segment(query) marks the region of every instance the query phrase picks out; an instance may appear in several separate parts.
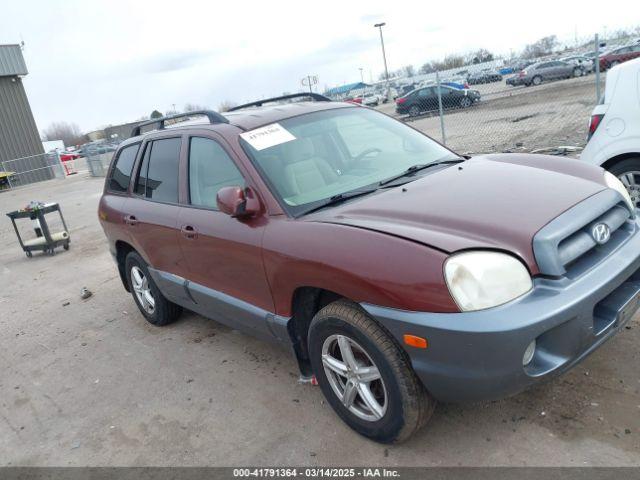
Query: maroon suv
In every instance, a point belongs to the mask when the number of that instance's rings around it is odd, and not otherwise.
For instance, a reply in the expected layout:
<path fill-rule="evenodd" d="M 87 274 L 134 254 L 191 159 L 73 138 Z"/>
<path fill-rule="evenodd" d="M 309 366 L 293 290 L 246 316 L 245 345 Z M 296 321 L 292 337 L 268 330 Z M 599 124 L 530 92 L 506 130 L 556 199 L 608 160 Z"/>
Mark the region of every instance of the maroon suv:
<path fill-rule="evenodd" d="M 208 121 L 198 124 L 172 117 L 155 120 L 159 129 L 139 136 L 141 126 L 118 148 L 109 171 L 98 213 L 124 284 L 146 319 L 156 326 L 173 322 L 184 308 L 284 345 L 292 351 L 304 378 L 315 377 L 330 404 L 346 423 L 362 434 L 384 443 L 405 440 L 431 417 L 436 400 L 457 402 L 501 398 L 569 369 L 619 331 L 637 309 L 640 289 L 640 235 L 635 210 L 622 183 L 600 168 L 567 159 L 539 155 L 501 154 L 463 158 L 416 130 L 374 110 L 313 96 L 314 101 L 246 105 L 224 114 L 200 112 Z"/>

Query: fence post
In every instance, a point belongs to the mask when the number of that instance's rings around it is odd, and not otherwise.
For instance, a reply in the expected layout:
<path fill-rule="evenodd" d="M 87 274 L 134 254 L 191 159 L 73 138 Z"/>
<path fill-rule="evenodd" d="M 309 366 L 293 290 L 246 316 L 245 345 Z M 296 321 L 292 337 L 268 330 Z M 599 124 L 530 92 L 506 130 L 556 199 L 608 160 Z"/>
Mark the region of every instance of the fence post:
<path fill-rule="evenodd" d="M 600 102 L 601 89 L 600 82 L 600 73 L 599 50 L 599 38 L 596 32 L 594 41 L 595 45 L 595 50 L 594 65 L 595 69 L 596 89 L 596 105 Z"/>
<path fill-rule="evenodd" d="M 442 141 L 443 145 L 446 145 L 446 139 L 444 122 L 442 100 L 441 96 L 440 81 L 439 73 L 440 72 L 436 71 L 436 80 L 438 100 L 439 110 L 440 124 L 442 137 Z"/>
<path fill-rule="evenodd" d="M 55 152 L 56 160 L 56 166 L 59 173 L 57 176 L 54 172 L 54 176 L 64 179 L 66 177 L 64 168 L 59 151 L 56 148 Z"/>

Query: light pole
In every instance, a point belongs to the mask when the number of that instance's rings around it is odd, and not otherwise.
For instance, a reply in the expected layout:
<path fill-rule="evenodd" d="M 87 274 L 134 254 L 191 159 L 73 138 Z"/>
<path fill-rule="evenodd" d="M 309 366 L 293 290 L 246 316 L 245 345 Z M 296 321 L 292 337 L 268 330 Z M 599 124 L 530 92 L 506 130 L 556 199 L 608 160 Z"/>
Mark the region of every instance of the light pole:
<path fill-rule="evenodd" d="M 362 91 L 361 96 L 362 102 L 364 99 L 364 83 L 363 72 L 363 68 L 361 67 L 359 67 L 361 78 L 361 84 Z"/>
<path fill-rule="evenodd" d="M 373 26 L 379 29 L 382 51 L 383 58 L 385 69 L 386 86 L 387 92 L 387 97 L 389 101 L 392 101 L 392 97 L 389 84 L 389 76 L 387 64 L 382 31 L 382 27 L 387 24 L 383 21 L 382 23 L 378 23 Z"/>

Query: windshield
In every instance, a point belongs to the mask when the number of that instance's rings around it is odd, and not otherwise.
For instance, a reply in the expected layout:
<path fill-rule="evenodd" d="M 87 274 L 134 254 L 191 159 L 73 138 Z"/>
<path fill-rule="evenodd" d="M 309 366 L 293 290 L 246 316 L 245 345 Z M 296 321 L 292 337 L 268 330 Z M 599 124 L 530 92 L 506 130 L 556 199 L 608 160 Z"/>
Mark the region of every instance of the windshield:
<path fill-rule="evenodd" d="M 400 173 L 412 166 L 425 164 L 456 157 L 454 153 L 417 131 L 385 115 L 369 109 L 356 107 L 335 109 L 312 113 L 280 121 L 276 126 L 280 127 L 276 133 L 271 125 L 241 135 L 243 148 L 262 172 L 273 192 L 292 215 L 300 214 L 337 195 L 371 186 Z M 252 132 L 259 133 L 260 143 L 252 140 Z"/>

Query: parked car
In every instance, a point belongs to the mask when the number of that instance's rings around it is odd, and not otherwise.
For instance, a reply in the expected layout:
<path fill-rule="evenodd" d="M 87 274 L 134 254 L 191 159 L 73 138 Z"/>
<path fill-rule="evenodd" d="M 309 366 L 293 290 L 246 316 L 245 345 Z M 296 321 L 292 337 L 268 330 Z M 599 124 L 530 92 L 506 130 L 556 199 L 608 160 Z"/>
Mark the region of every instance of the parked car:
<path fill-rule="evenodd" d="M 502 76 L 498 71 L 487 69 L 489 70 L 483 70 L 476 72 L 472 73 L 467 77 L 467 81 L 469 85 L 483 84 L 502 81 Z"/>
<path fill-rule="evenodd" d="M 506 83 L 511 86 L 522 85 L 528 86 L 533 85 L 538 85 L 546 81 L 582 76 L 582 70 L 579 66 L 569 63 L 557 60 L 551 60 L 537 63 L 530 65 L 513 76 L 507 79 Z"/>
<path fill-rule="evenodd" d="M 640 57 L 640 44 L 633 44 L 611 50 L 599 56 L 600 71 L 604 71 L 621 63 Z"/>
<path fill-rule="evenodd" d="M 583 74 L 589 74 L 593 72 L 594 68 L 594 59 L 579 55 L 575 55 L 573 56 L 565 57 L 560 60 L 580 67 Z"/>
<path fill-rule="evenodd" d="M 378 106 L 381 102 L 382 104 L 381 98 L 378 94 L 371 92 L 366 92 L 361 98 L 361 102 L 363 105 L 370 106 Z"/>
<path fill-rule="evenodd" d="M 396 112 L 400 114 L 408 114 L 411 116 L 416 116 L 422 113 L 439 109 L 438 86 L 429 86 L 417 89 L 401 97 L 396 100 Z M 480 93 L 476 90 L 466 89 L 458 89 L 448 86 L 442 85 L 440 88 L 440 94 L 443 108 L 451 108 L 458 107 L 465 108 L 469 107 L 475 102 L 479 101 L 481 97 Z"/>
<path fill-rule="evenodd" d="M 429 420 L 437 401 L 478 401 L 508 396 L 567 371 L 623 329 L 640 304 L 640 225 L 623 184 L 601 168 L 569 159 L 525 154 L 494 154 L 465 159 L 420 132 L 378 111 L 325 100 L 314 94 L 315 102 L 270 105 L 266 99 L 224 113 L 207 112 L 207 124 L 171 127 L 139 135 L 140 127 L 117 150 L 108 172 L 98 214 L 125 289 L 130 292 L 142 316 L 154 326 L 168 325 L 187 309 L 287 347 L 305 379 L 314 376 L 329 404 L 351 428 L 372 439 L 386 443 L 404 441 Z M 314 413 L 308 411 L 298 419 L 302 426 Z"/>
<path fill-rule="evenodd" d="M 403 96 L 419 87 L 419 85 L 417 84 L 411 83 L 413 84 L 408 84 L 399 86 L 397 90 L 398 94 L 399 97 Z"/>
<path fill-rule="evenodd" d="M 612 68 L 607 74 L 607 80 L 604 93 L 598 105 L 594 108 L 590 119 L 587 144 L 580 157 L 583 161 L 603 167 L 619 178 L 627 188 L 634 204 L 640 208 L 640 59 L 636 59 Z"/>

